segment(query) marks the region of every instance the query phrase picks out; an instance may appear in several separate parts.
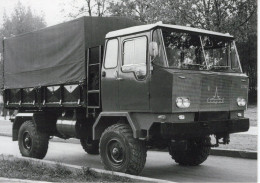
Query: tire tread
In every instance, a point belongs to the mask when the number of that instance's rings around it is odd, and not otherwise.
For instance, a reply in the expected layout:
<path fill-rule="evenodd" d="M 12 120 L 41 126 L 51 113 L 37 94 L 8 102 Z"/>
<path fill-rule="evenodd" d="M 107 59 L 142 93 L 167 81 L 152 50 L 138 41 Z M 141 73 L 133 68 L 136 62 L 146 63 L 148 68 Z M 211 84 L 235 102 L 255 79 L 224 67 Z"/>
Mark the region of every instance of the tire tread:
<path fill-rule="evenodd" d="M 85 152 L 89 153 L 87 154 L 95 155 L 99 154 L 99 146 L 98 142 L 93 142 L 91 147 L 85 144 L 86 143 L 86 139 L 80 139 L 80 141 L 81 145 Z"/>

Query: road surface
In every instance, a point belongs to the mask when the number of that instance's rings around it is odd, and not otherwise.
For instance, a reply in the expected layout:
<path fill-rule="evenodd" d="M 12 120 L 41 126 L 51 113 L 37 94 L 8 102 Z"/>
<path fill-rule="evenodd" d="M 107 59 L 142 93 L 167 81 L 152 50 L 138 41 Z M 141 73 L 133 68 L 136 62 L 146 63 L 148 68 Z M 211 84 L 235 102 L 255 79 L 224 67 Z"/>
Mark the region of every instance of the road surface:
<path fill-rule="evenodd" d="M 257 161 L 255 160 L 215 156 L 210 156 L 206 162 L 199 166 L 195 167 L 185 167 L 177 165 L 170 157 L 167 152 L 161 152 L 149 151 L 148 153 L 146 165 L 141 175 L 148 177 L 162 179 L 179 182 L 257 182 Z M 79 144 L 75 144 L 59 142 L 50 142 L 49 149 L 47 155 L 44 159 L 48 160 L 76 165 L 93 167 L 94 168 L 103 168 L 98 155 L 89 155 L 85 153 Z M 21 156 L 19 152 L 17 141 L 13 143 L 10 137 L 6 137 L 0 136 L 0 154 L 9 154 L 17 156 Z"/>

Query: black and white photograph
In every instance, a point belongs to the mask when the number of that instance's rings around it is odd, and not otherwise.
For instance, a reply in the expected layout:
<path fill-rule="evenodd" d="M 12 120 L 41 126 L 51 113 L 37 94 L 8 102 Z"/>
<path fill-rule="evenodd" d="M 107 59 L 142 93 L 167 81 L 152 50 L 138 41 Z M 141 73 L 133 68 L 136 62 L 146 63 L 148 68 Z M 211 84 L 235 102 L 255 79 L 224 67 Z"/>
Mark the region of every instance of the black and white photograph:
<path fill-rule="evenodd" d="M 176 183 L 203 182 L 208 183 L 233 182 L 257 183 L 260 179 L 258 152 L 259 139 L 258 132 L 258 52 L 258 19 L 259 13 L 257 0 L 0 0 L 0 183 L 101 182 L 141 182 Z"/>

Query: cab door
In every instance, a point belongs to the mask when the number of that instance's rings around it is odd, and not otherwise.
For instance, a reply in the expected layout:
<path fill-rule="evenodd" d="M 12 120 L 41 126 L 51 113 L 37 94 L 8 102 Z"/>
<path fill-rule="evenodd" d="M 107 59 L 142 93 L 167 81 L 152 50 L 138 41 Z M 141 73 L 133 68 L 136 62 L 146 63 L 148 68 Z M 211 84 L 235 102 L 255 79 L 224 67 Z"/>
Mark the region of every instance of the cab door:
<path fill-rule="evenodd" d="M 104 61 L 102 65 L 101 78 L 101 89 L 102 107 L 103 111 L 117 111 L 119 110 L 118 101 L 118 81 L 116 75 L 117 77 L 118 69 L 118 63 L 119 47 L 119 43 L 118 39 L 111 39 L 107 41 L 105 50 Z"/>
<path fill-rule="evenodd" d="M 119 84 L 119 107 L 121 111 L 149 111 L 149 92 L 148 65 L 148 34 L 143 33 L 138 35 L 123 37 L 125 38 L 121 38 L 121 50 L 120 67 L 118 73 L 117 79 Z"/>

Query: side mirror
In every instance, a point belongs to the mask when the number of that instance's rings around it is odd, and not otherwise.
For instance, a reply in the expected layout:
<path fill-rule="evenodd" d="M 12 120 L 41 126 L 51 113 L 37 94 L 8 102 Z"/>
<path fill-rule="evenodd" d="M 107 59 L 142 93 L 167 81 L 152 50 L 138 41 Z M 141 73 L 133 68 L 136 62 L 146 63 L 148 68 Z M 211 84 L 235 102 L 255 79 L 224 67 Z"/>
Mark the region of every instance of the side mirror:
<path fill-rule="evenodd" d="M 159 54 L 159 51 L 157 42 L 150 42 L 149 45 L 149 52 L 150 56 L 155 57 Z"/>

